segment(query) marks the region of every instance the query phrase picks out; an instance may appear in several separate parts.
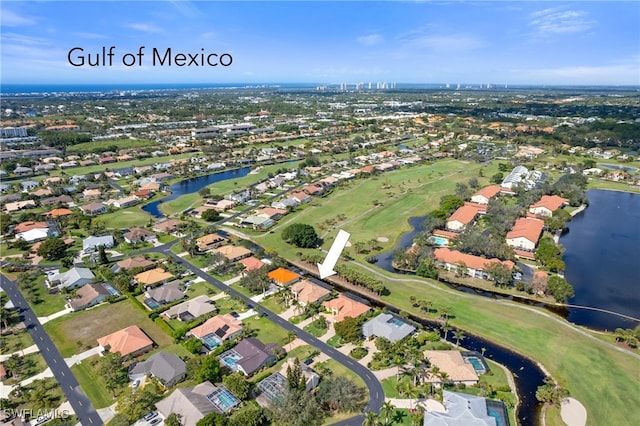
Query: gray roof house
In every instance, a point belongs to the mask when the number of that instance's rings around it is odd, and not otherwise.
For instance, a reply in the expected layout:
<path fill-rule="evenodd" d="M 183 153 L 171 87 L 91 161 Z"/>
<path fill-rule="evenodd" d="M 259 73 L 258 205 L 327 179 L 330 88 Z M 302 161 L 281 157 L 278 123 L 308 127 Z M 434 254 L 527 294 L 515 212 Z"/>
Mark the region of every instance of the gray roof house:
<path fill-rule="evenodd" d="M 80 288 L 77 292 L 77 297 L 70 300 L 69 299 L 68 306 L 75 311 L 76 311 L 90 307 L 100 303 L 111 294 L 101 283 L 88 283 Z"/>
<path fill-rule="evenodd" d="M 103 246 L 107 248 L 113 247 L 114 243 L 113 236 L 109 235 L 104 236 L 98 236 L 100 237 L 92 236 L 87 237 L 83 241 L 83 253 L 89 253 L 95 251 L 97 251 L 99 246 Z"/>
<path fill-rule="evenodd" d="M 76 268 L 74 267 L 66 272 L 53 275 L 49 277 L 49 281 L 53 287 L 57 285 L 61 288 L 73 288 L 80 287 L 92 281 L 95 277 L 89 268 Z"/>
<path fill-rule="evenodd" d="M 166 418 L 169 414 L 174 413 L 179 414 L 182 426 L 196 426 L 197 422 L 209 413 L 216 412 L 224 412 L 231 408 L 229 404 L 234 406 L 240 403 L 225 387 L 217 387 L 207 381 L 202 383 L 191 388 L 181 388 L 177 389 L 168 397 L 156 403 L 157 410 Z M 221 403 L 219 398 L 221 394 L 225 394 L 225 402 Z"/>
<path fill-rule="evenodd" d="M 379 337 L 385 338 L 392 342 L 395 342 L 401 340 L 415 331 L 415 327 L 405 322 L 398 317 L 388 313 L 383 313 L 366 322 L 362 327 L 363 334 L 366 338 Z"/>
<path fill-rule="evenodd" d="M 276 344 L 265 344 L 255 338 L 247 338 L 242 340 L 233 348 L 225 352 L 218 357 L 222 364 L 226 366 L 233 371 L 239 371 L 248 376 L 276 359 L 275 354 L 278 352 L 285 353 L 284 349 Z"/>
<path fill-rule="evenodd" d="M 443 401 L 447 412 L 425 411 L 424 416 L 424 426 L 497 426 L 498 423 L 496 419 L 488 414 L 487 403 L 492 401 L 488 401 L 484 398 L 476 396 L 457 393 L 443 390 Z"/>
<path fill-rule="evenodd" d="M 174 306 L 163 312 L 162 315 L 168 318 L 176 318 L 182 321 L 190 321 L 203 315 L 205 315 L 216 311 L 216 307 L 211 301 L 209 296 L 205 295 L 201 295 Z"/>
<path fill-rule="evenodd" d="M 129 370 L 128 375 L 131 380 L 140 379 L 148 374 L 153 376 L 160 380 L 163 385 L 168 386 L 173 386 L 186 378 L 186 363 L 176 355 L 162 351 L 153 355 L 146 360 L 135 364 Z"/>
<path fill-rule="evenodd" d="M 162 305 L 170 303 L 183 298 L 185 295 L 183 291 L 183 286 L 182 281 L 176 280 L 166 284 L 150 289 L 145 292 L 145 296 L 150 299 L 153 299 L 157 302 Z"/>

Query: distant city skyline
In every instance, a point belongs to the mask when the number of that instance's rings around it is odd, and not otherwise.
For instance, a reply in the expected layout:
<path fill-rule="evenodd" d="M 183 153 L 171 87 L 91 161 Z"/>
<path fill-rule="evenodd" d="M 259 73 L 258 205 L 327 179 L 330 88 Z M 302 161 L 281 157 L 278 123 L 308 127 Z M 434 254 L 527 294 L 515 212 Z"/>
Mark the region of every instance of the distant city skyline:
<path fill-rule="evenodd" d="M 301 82 L 356 85 L 407 83 L 475 84 L 510 85 L 640 85 L 640 2 L 527 2 L 505 1 L 479 2 L 333 2 L 233 2 L 199 1 L 22 2 L 4 1 L 0 5 L 1 19 L 1 84 L 68 83 L 82 84 L 193 83 L 268 83 Z M 99 58 L 99 66 L 88 66 Z"/>

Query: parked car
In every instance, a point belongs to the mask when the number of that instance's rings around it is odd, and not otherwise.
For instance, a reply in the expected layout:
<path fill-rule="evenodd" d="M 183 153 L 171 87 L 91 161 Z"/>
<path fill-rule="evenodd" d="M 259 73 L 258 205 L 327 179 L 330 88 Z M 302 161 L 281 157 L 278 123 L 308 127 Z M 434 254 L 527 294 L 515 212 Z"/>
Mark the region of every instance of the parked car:
<path fill-rule="evenodd" d="M 147 420 L 147 421 L 152 419 L 156 417 L 158 414 L 157 412 L 153 411 L 154 412 L 147 413 L 143 418 L 143 420 Z"/>

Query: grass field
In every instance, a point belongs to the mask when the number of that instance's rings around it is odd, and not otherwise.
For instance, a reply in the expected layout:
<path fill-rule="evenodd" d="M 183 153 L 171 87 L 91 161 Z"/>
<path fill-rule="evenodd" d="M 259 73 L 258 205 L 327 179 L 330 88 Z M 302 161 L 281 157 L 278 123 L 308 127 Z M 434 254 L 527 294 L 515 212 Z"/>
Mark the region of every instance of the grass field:
<path fill-rule="evenodd" d="M 281 346 L 286 350 L 286 345 L 289 341 L 288 336 L 288 332 L 284 329 L 265 317 L 258 318 L 255 316 L 243 320 L 243 322 L 245 329 L 251 329 L 256 331 L 255 337 L 265 344 L 270 343 L 275 343 Z"/>
<path fill-rule="evenodd" d="M 94 370 L 91 364 L 91 359 L 87 359 L 79 364 L 72 366 L 71 370 L 80 385 L 92 404 L 97 409 L 107 407 L 114 403 L 115 400 L 111 394 L 107 391 L 102 379 Z"/>
<path fill-rule="evenodd" d="M 132 302 L 127 299 L 114 304 L 105 304 L 92 309 L 69 314 L 51 321 L 43 326 L 65 358 L 84 350 L 88 347 L 96 347 L 98 338 L 132 325 L 137 325 L 160 347 L 172 344 L 172 339 L 140 310 L 133 306 Z"/>
<path fill-rule="evenodd" d="M 157 142 L 146 139 L 116 139 L 118 140 L 95 141 L 77 144 L 67 147 L 67 154 L 81 154 L 97 152 L 96 150 L 114 146 L 118 149 L 129 149 L 156 146 Z"/>
<path fill-rule="evenodd" d="M 134 206 L 128 208 L 119 210 L 114 212 L 101 215 L 96 218 L 96 220 L 105 224 L 108 228 L 117 229 L 121 229 L 135 227 L 142 227 L 147 226 L 152 216 L 140 209 L 140 206 Z"/>

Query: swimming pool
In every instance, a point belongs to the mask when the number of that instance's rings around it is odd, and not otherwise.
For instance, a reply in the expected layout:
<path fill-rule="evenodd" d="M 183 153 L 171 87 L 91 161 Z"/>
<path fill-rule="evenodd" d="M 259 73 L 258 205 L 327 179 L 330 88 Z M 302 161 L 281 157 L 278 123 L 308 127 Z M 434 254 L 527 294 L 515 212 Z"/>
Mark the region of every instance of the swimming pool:
<path fill-rule="evenodd" d="M 240 400 L 233 395 L 225 386 L 219 386 L 221 387 L 216 387 L 214 391 L 207 396 L 208 400 L 223 412 L 226 412 L 240 403 Z"/>
<path fill-rule="evenodd" d="M 449 243 L 448 239 L 443 237 L 433 236 L 429 239 L 433 244 L 442 246 L 443 245 L 448 245 Z"/>
<path fill-rule="evenodd" d="M 392 317 L 388 322 L 392 324 L 397 327 L 401 327 L 405 325 L 405 323 L 401 320 L 395 317 Z"/>
<path fill-rule="evenodd" d="M 471 356 L 472 357 L 465 357 L 466 362 L 467 362 L 472 365 L 477 374 L 482 374 L 486 373 L 486 370 L 482 362 L 479 358 Z"/>
<path fill-rule="evenodd" d="M 149 308 L 153 310 L 158 308 L 161 306 L 155 299 L 151 298 L 148 298 L 144 300 L 144 302 Z"/>
<path fill-rule="evenodd" d="M 221 340 L 214 334 L 209 334 L 205 336 L 201 339 L 201 340 L 205 346 L 209 349 L 213 349 L 217 347 L 221 344 Z"/>
<path fill-rule="evenodd" d="M 486 399 L 487 410 L 487 414 L 492 417 L 496 420 L 496 426 L 509 426 L 508 416 L 507 414 L 505 405 L 500 401 Z"/>
<path fill-rule="evenodd" d="M 119 296 L 120 294 L 114 287 L 107 283 L 103 283 L 102 286 L 108 291 L 110 295 L 115 296 Z"/>

